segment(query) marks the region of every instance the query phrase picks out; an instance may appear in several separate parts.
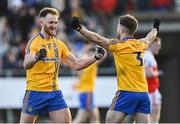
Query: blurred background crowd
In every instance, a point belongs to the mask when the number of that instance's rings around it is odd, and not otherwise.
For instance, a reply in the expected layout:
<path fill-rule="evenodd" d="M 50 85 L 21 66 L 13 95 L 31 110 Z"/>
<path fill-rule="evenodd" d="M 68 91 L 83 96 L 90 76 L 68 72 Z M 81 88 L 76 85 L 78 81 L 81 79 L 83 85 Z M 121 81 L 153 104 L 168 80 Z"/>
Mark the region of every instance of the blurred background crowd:
<path fill-rule="evenodd" d="M 80 56 L 83 46 L 86 41 L 71 28 L 69 23 L 72 16 L 78 16 L 81 20 L 85 26 L 86 26 L 91 30 L 95 31 L 102 35 L 114 38 L 116 36 L 115 27 L 117 23 L 115 20 L 119 16 L 125 13 L 139 13 L 143 12 L 150 13 L 157 13 L 176 12 L 180 11 L 180 0 L 1 0 L 0 3 L 0 66 L 0 77 L 9 76 L 24 76 L 24 71 L 22 66 L 25 48 L 27 41 L 39 32 L 39 28 L 38 15 L 39 10 L 46 6 L 56 7 L 61 13 L 59 24 L 57 38 L 67 43 L 73 52 L 74 51 Z M 100 67 L 107 67 L 111 68 L 113 66 L 112 59 L 112 55 L 108 55 L 107 60 Z M 69 75 L 68 68 L 62 74 L 66 75 L 66 71 Z M 63 68 L 67 68 L 64 65 Z M 114 72 L 112 68 L 112 73 Z"/>

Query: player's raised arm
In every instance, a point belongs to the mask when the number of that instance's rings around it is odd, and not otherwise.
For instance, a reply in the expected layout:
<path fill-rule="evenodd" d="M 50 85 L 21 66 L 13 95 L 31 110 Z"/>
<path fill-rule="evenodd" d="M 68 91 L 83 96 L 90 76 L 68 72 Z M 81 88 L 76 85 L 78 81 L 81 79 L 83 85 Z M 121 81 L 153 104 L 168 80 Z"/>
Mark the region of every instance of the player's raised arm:
<path fill-rule="evenodd" d="M 73 69 L 79 71 L 77 70 L 81 70 L 87 67 L 97 61 L 101 59 L 102 59 L 105 54 L 105 50 L 101 47 L 97 46 L 99 47 L 96 47 L 95 53 L 96 54 L 88 58 L 82 58 L 78 59 L 74 56 L 71 54 L 64 60 L 63 60 L 65 64 L 66 64 Z"/>
<path fill-rule="evenodd" d="M 156 37 L 158 30 L 159 32 L 160 20 L 158 19 L 154 19 L 153 29 L 149 32 L 145 38 L 140 39 L 141 41 L 146 43 L 149 44 L 154 41 L 154 40 Z"/>
<path fill-rule="evenodd" d="M 98 34 L 87 29 L 81 25 L 80 24 L 79 18 L 77 17 L 73 17 L 71 20 L 71 24 L 72 28 L 73 28 L 81 33 L 83 37 L 89 41 L 90 42 L 92 42 L 99 45 L 100 46 L 101 46 L 106 49 L 110 48 L 109 47 L 110 39 L 104 37 Z"/>

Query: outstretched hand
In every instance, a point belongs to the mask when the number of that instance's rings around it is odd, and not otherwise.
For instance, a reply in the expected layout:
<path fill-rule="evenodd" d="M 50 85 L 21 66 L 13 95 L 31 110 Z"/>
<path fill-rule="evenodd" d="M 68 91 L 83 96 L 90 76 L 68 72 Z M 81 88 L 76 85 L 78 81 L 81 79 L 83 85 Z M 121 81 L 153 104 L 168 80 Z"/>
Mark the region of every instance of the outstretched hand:
<path fill-rule="evenodd" d="M 97 46 L 95 50 L 95 58 L 96 60 L 100 60 L 105 54 L 105 52 L 104 48 L 103 48 L 99 46 Z"/>
<path fill-rule="evenodd" d="M 36 58 L 37 62 L 39 60 L 43 60 L 43 57 L 44 59 L 47 55 L 47 53 L 46 49 L 42 48 L 43 49 L 39 49 L 41 50 L 37 53 Z"/>
<path fill-rule="evenodd" d="M 79 17 L 73 17 L 71 20 L 70 25 L 71 23 L 72 28 L 78 31 L 81 31 L 79 30 L 83 27 L 80 25 L 80 22 Z"/>
<path fill-rule="evenodd" d="M 159 27 L 161 22 L 160 23 L 160 19 L 156 18 L 155 17 L 153 27 L 157 29 L 157 31 L 159 31 Z"/>

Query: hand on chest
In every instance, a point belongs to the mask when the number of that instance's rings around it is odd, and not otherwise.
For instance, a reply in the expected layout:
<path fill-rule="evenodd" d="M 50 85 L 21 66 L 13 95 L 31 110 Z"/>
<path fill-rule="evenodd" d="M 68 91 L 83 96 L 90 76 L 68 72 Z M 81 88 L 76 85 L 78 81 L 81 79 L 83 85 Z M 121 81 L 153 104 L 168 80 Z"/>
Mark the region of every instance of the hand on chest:
<path fill-rule="evenodd" d="M 41 44 L 41 48 L 45 48 L 47 52 L 47 58 L 60 58 L 61 54 L 59 50 L 59 49 L 58 45 L 54 42 L 48 42 Z"/>

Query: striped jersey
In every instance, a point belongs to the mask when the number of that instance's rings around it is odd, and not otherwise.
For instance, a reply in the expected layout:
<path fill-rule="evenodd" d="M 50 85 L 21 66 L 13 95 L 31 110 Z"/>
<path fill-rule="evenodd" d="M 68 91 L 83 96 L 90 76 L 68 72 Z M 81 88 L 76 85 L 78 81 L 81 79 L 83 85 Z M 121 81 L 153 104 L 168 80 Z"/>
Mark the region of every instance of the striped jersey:
<path fill-rule="evenodd" d="M 61 41 L 53 37 L 49 39 L 48 40 L 43 38 L 43 36 L 39 33 L 38 35 L 31 39 L 28 43 L 26 47 L 26 54 L 36 55 L 39 51 L 40 49 L 45 48 L 47 52 L 47 57 L 43 60 L 38 61 L 34 64 L 32 68 L 26 70 L 26 78 L 27 84 L 26 88 L 27 90 L 44 91 L 44 92 L 53 91 L 59 90 L 58 83 L 58 74 L 60 65 L 60 61 L 62 61 L 67 57 L 71 54 L 66 45 Z"/>
<path fill-rule="evenodd" d="M 148 92 L 148 87 L 145 75 L 144 60 L 144 52 L 147 47 L 147 44 L 139 40 L 135 39 L 127 39 L 123 41 L 113 44 L 109 46 L 109 51 L 111 51 L 112 52 L 114 57 L 117 74 L 117 80 L 118 90 L 130 91 L 135 92 Z"/>

